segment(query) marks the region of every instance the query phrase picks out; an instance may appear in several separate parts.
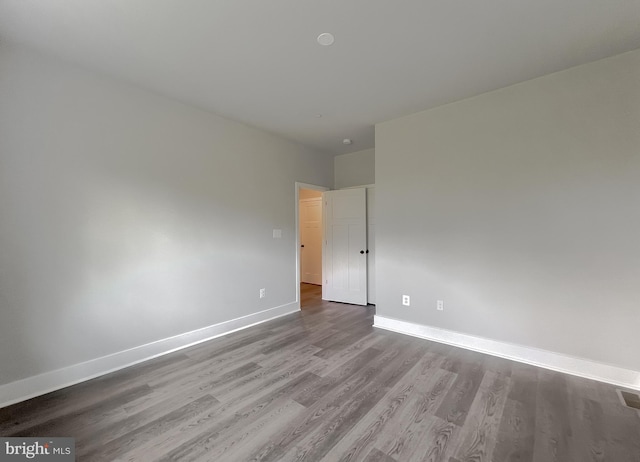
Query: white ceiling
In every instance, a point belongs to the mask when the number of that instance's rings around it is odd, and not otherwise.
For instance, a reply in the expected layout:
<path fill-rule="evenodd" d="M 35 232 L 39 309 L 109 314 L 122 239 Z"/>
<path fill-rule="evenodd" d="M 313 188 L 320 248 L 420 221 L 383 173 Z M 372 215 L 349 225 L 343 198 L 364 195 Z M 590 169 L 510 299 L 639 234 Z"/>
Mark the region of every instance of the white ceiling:
<path fill-rule="evenodd" d="M 333 154 L 356 151 L 374 146 L 373 124 L 640 47 L 640 0 L 0 0 L 0 40 L 13 41 L 109 74 Z M 324 31 L 335 34 L 335 45 L 326 48 L 317 44 L 316 37 Z M 355 141 L 350 147 L 342 144 L 343 137 Z"/>

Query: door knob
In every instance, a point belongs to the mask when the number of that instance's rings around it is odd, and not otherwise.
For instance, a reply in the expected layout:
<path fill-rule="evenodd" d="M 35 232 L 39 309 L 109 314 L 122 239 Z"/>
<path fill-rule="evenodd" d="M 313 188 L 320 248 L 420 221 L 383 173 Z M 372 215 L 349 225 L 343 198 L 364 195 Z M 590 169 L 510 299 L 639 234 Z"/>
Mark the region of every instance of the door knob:
<path fill-rule="evenodd" d="M 366 251 L 367 255 L 369 252 L 368 248 Z"/>
<path fill-rule="evenodd" d="M 366 251 L 362 250 L 361 249 L 360 254 L 364 254 L 365 252 Z"/>
<path fill-rule="evenodd" d="M 303 243 L 301 246 L 303 249 L 305 247 Z"/>

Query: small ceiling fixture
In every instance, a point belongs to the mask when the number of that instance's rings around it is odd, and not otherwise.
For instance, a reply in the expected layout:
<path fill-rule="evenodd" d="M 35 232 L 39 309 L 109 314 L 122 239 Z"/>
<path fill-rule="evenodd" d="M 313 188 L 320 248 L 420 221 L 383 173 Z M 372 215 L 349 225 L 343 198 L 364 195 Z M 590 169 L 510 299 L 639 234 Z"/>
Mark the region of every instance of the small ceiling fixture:
<path fill-rule="evenodd" d="M 346 145 L 350 145 L 352 144 L 352 140 L 347 138 L 343 139 L 343 144 Z"/>
<path fill-rule="evenodd" d="M 329 46 L 333 44 L 335 39 L 333 35 L 330 33 L 323 33 L 318 36 L 317 41 L 320 45 L 327 46 Z"/>

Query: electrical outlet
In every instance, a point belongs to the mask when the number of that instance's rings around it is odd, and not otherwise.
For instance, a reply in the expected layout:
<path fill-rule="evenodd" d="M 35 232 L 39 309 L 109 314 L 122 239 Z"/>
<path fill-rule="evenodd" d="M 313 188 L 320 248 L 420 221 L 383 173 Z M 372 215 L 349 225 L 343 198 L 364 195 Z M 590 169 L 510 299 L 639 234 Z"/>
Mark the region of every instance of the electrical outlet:
<path fill-rule="evenodd" d="M 410 296 L 408 295 L 403 295 L 402 298 L 402 304 L 405 306 L 410 306 Z"/>
<path fill-rule="evenodd" d="M 444 301 L 442 300 L 437 300 L 437 310 L 442 311 L 444 310 Z"/>
<path fill-rule="evenodd" d="M 259 292 L 259 298 L 261 298 L 261 299 L 266 297 L 266 288 L 261 288 Z"/>

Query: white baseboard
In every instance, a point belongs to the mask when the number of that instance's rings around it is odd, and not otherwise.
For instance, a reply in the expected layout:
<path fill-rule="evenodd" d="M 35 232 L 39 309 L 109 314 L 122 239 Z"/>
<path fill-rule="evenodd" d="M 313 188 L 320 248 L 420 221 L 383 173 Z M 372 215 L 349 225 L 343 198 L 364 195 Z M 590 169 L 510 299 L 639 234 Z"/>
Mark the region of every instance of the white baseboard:
<path fill-rule="evenodd" d="M 112 354 L 56 370 L 23 379 L 0 386 L 0 408 L 38 396 L 131 366 L 144 361 L 204 342 L 223 335 L 250 327 L 300 310 L 299 302 L 292 302 L 287 304 L 230 320 Z"/>
<path fill-rule="evenodd" d="M 536 366 L 581 377 L 595 380 L 630 389 L 640 390 L 640 372 L 545 350 L 470 335 L 443 329 L 375 315 L 374 320 L 374 327 L 467 349 Z"/>

